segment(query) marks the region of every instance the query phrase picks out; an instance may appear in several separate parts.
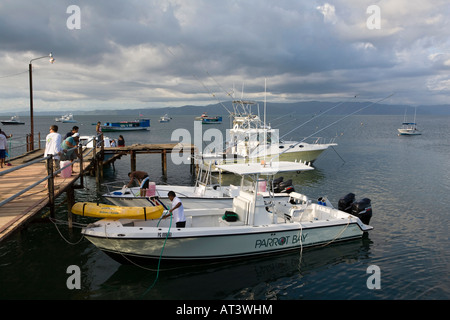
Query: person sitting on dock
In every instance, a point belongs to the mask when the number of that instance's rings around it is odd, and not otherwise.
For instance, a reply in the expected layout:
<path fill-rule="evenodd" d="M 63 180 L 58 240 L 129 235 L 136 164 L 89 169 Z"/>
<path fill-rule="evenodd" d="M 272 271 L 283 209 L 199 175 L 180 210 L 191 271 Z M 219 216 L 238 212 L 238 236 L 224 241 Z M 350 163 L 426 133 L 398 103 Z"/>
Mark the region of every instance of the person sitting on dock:
<path fill-rule="evenodd" d="M 125 145 L 125 141 L 122 135 L 119 135 L 118 142 L 118 146 L 120 147 L 124 147 Z"/>

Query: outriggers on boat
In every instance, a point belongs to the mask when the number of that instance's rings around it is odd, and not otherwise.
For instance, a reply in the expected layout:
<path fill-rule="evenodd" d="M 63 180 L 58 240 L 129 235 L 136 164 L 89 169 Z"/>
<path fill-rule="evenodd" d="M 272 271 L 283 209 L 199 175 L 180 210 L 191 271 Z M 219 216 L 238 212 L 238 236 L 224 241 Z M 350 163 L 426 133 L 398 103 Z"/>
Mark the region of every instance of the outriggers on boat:
<path fill-rule="evenodd" d="M 275 174 L 283 172 L 313 170 L 313 168 L 303 163 L 295 162 L 272 162 L 268 164 L 255 163 L 220 165 L 220 169 L 242 176 L 241 187 L 230 208 L 216 208 L 212 199 L 209 210 L 193 209 L 185 209 L 186 228 L 177 228 L 172 218 L 162 219 L 164 214 L 158 219 L 130 219 L 117 217 L 117 219 L 102 219 L 83 228 L 82 233 L 90 242 L 119 262 L 158 260 L 190 261 L 219 260 L 279 253 L 314 246 L 353 239 L 361 238 L 365 232 L 373 229 L 368 225 L 370 217 L 363 223 L 359 217 L 331 207 L 314 203 L 305 195 L 295 192 L 290 193 L 288 200 L 265 200 L 258 190 L 260 179 L 264 177 L 270 186 Z M 246 187 L 244 179 L 252 181 L 251 187 Z M 371 207 L 366 207 L 363 212 L 371 212 Z"/>
<path fill-rule="evenodd" d="M 404 122 L 402 123 L 402 127 L 398 129 L 399 135 L 421 135 L 421 133 L 417 128 L 416 118 L 416 114 L 417 108 L 415 108 L 414 119 L 414 121 L 412 122 L 406 122 L 406 109 L 405 111 Z"/>

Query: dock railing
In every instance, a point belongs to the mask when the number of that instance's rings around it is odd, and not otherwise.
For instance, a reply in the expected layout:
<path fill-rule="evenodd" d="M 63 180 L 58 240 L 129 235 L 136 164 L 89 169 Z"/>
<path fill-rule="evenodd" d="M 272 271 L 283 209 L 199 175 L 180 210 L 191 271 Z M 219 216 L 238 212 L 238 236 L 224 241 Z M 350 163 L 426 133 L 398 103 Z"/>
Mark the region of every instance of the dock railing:
<path fill-rule="evenodd" d="M 70 163 L 66 165 L 58 170 L 54 171 L 53 164 L 53 155 L 49 155 L 6 170 L 0 172 L 0 177 L 14 172 L 21 169 L 41 162 L 46 161 L 47 176 L 44 177 L 14 194 L 8 198 L 0 202 L 0 208 L 15 199 L 37 186 L 43 182 L 47 181 L 48 196 L 50 212 L 51 217 L 54 218 L 55 208 L 55 198 L 54 177 L 68 167 L 78 162 L 80 163 L 80 187 L 84 187 L 84 175 L 83 158 L 93 152 L 93 158 L 94 160 L 101 157 L 101 152 L 96 153 L 96 148 L 97 144 L 103 145 L 103 139 L 100 139 L 100 143 L 95 136 L 92 140 L 97 140 L 94 144 L 94 148 L 90 150 L 85 154 L 83 156 L 83 146 L 80 144 L 77 146 L 68 150 L 69 151 L 78 150 L 78 157 Z M 103 147 L 101 145 L 101 151 L 103 151 Z"/>

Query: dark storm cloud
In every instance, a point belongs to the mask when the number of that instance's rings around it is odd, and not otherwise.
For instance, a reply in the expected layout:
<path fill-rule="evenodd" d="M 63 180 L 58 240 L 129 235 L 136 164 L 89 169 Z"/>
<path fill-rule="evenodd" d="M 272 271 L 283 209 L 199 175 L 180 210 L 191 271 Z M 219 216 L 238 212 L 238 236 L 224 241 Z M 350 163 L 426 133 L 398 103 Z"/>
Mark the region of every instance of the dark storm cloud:
<path fill-rule="evenodd" d="M 0 77 L 23 71 L 30 59 L 53 51 L 57 62 L 50 66 L 41 60 L 35 64 L 35 71 L 40 73 L 42 90 L 40 98 L 49 102 L 72 105 L 79 101 L 110 101 L 113 108 L 116 99 L 134 101 L 138 104 L 151 101 L 156 105 L 165 105 L 202 102 L 215 102 L 211 93 L 224 100 L 234 85 L 238 92 L 243 84 L 249 97 L 261 98 L 266 78 L 272 100 L 285 101 L 340 97 L 362 92 L 371 97 L 384 96 L 397 89 L 404 93 L 409 86 L 411 96 L 396 97 L 400 103 L 402 99 L 416 101 L 436 97 L 430 103 L 441 103 L 448 91 L 450 60 L 447 52 L 450 48 L 448 15 L 450 10 L 444 0 L 431 3 L 401 0 L 376 2 L 381 10 L 381 29 L 370 30 L 366 24 L 369 14 L 365 11 L 374 1 L 299 1 L 227 0 L 223 1 L 201 0 L 108 1 L 104 0 L 86 1 L 5 0 L 0 2 Z M 15 104 L 14 93 L 19 100 L 26 97 L 26 75 L 0 79 L 0 96 L 4 106 Z M 65 24 L 72 14 L 65 11 L 71 4 L 80 7 L 81 29 L 71 30 Z"/>

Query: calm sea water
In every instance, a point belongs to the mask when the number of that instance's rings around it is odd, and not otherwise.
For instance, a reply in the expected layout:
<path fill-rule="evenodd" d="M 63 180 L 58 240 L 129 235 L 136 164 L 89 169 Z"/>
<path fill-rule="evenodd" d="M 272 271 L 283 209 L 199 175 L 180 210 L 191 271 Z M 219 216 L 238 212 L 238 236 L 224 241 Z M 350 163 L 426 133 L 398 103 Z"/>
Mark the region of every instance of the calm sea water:
<path fill-rule="evenodd" d="M 336 206 L 339 198 L 352 191 L 360 199 L 366 197 L 371 198 L 374 214 L 370 223 L 375 229 L 364 239 L 282 255 L 242 260 L 237 262 L 196 265 L 162 265 L 158 275 L 154 266 L 143 267 L 118 264 L 81 237 L 79 227 L 70 231 L 65 224 L 58 225 L 39 219 L 0 244 L 0 299 L 256 299 L 260 300 L 333 299 L 403 300 L 408 299 L 450 299 L 449 261 L 450 155 L 450 117 L 422 116 L 417 120 L 424 135 L 412 137 L 399 137 L 396 130 L 404 117 L 354 115 L 321 132 L 319 136 L 336 139 L 338 146 L 328 150 L 316 161 L 314 171 L 300 174 L 284 175 L 285 179 L 293 178 L 297 190 L 313 198 L 326 195 Z M 127 144 L 169 142 L 174 128 L 185 128 L 193 132 L 193 116 L 178 116 L 168 123 L 158 123 L 157 117 L 152 117 L 151 130 L 147 132 L 123 133 Z M 169 161 L 167 178 L 162 177 L 160 155 L 138 155 L 137 168 L 148 171 L 152 180 L 161 183 L 190 185 L 193 181 L 187 165 L 176 166 Z M 130 163 L 129 157 L 124 157 L 105 170 L 105 182 L 127 179 Z M 85 189 L 75 191 L 78 201 L 105 201 L 101 196 L 105 188 L 98 189 L 93 178 L 87 177 Z M 295 140 L 321 129 L 340 117 L 322 116 L 289 135 Z M 76 116 L 82 134 L 93 134 L 96 129 L 90 123 L 125 119 L 117 116 Z M 81 289 L 68 290 L 66 283 L 70 275 L 66 270 L 71 264 L 81 268 Z M 273 127 L 279 126 L 281 135 L 310 118 L 285 118 L 272 122 Z M 367 282 L 369 277 L 368 268 L 374 265 L 379 267 L 381 289 L 368 289 Z M 36 131 L 41 131 L 43 140 L 53 117 L 35 117 Z M 66 221 L 67 207 L 62 196 L 58 201 L 57 219 Z M 23 116 L 28 125 L 19 127 L 3 126 L 4 131 L 18 136 L 28 129 L 29 121 Z M 229 125 L 226 120 L 223 124 L 204 127 L 225 130 Z M 69 131 L 73 124 L 60 124 L 60 134 Z M 78 223 L 90 223 L 89 218 L 77 219 Z M 115 139 L 120 133 L 108 133 Z"/>

